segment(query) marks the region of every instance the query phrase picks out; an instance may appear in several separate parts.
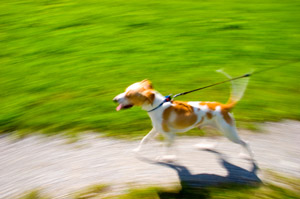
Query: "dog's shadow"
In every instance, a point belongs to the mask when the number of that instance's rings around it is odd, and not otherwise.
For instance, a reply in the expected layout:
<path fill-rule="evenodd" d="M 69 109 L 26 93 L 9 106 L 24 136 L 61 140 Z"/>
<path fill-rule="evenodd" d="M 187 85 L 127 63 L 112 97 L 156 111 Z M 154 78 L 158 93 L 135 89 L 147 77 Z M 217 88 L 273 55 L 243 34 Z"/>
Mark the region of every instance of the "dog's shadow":
<path fill-rule="evenodd" d="M 258 168 L 255 162 L 252 162 L 252 167 L 248 170 L 245 169 L 231 163 L 226 160 L 221 153 L 213 150 L 205 150 L 207 151 L 216 154 L 221 165 L 225 168 L 227 172 L 227 176 L 220 176 L 222 175 L 204 173 L 198 174 L 192 174 L 187 167 L 174 163 L 156 162 L 143 158 L 143 161 L 147 161 L 149 163 L 163 166 L 168 167 L 176 171 L 180 180 L 181 189 L 178 193 L 170 192 L 161 192 L 157 194 L 163 199 L 164 198 L 201 198 L 205 199 L 209 198 L 209 191 L 208 187 L 216 187 L 230 185 L 230 187 L 238 188 L 235 186 L 248 186 L 252 187 L 255 186 L 259 186 L 262 182 L 257 175 Z"/>

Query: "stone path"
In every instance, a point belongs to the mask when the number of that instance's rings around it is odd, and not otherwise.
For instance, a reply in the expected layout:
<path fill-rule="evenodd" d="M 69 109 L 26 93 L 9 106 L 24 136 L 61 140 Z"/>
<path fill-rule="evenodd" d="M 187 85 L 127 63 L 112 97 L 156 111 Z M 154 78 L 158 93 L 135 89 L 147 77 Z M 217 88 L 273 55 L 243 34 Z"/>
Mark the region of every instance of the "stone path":
<path fill-rule="evenodd" d="M 146 146 L 140 156 L 136 157 L 132 151 L 137 145 L 138 141 L 127 141 L 101 137 L 96 134 L 88 134 L 76 143 L 66 144 L 67 140 L 60 137 L 53 137 L 31 136 L 21 140 L 13 140 L 8 136 L 0 137 L 0 199 L 16 198 L 17 195 L 33 189 L 41 189 L 55 198 L 70 198 L 71 193 L 93 184 L 108 184 L 112 186 L 112 192 L 117 193 L 130 187 L 151 186 L 151 185 L 162 186 L 177 185 L 184 181 L 202 186 L 223 182 L 232 181 L 243 183 L 251 183 L 260 181 L 264 178 L 249 160 L 239 156 L 241 147 L 232 143 L 223 137 L 212 138 L 190 137 L 176 137 L 176 148 L 178 160 L 172 164 L 155 162 L 153 161 L 157 155 L 162 154 L 162 142 L 153 141 Z M 241 131 L 240 136 L 248 142 L 255 154 L 255 158 L 259 167 L 263 170 L 270 169 L 283 174 L 300 178 L 300 122 L 294 121 L 287 121 L 279 123 L 267 123 L 262 126 L 264 133 L 253 133 L 246 131 Z M 204 141 L 218 143 L 214 150 L 198 150 L 192 146 Z"/>

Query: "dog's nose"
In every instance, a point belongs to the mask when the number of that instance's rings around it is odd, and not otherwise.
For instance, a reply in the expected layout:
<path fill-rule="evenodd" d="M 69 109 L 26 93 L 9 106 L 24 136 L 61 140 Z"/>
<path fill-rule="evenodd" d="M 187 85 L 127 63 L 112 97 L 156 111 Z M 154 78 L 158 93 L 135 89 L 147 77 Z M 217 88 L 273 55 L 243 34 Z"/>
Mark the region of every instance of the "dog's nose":
<path fill-rule="evenodd" d="M 112 100 L 115 102 L 118 102 L 118 99 L 116 97 Z"/>

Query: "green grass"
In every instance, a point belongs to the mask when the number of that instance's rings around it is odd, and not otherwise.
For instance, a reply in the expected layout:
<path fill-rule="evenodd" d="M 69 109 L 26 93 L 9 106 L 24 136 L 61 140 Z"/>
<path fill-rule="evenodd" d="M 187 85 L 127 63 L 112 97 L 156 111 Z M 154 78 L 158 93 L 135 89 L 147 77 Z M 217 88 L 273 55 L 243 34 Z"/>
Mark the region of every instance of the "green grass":
<path fill-rule="evenodd" d="M 175 190 L 171 191 L 158 188 L 151 188 L 131 190 L 129 193 L 116 197 L 112 197 L 115 199 L 133 199 L 137 198 L 146 199 L 298 199 L 300 196 L 299 192 L 285 188 L 269 184 L 268 185 L 264 185 L 258 188 L 254 187 L 235 185 L 228 185 L 220 187 L 204 188 L 195 188 L 187 187 L 179 191 Z"/>
<path fill-rule="evenodd" d="M 44 196 L 46 195 L 40 192 L 42 191 L 38 190 L 33 190 L 28 192 L 23 194 L 24 195 L 18 198 L 19 199 L 50 199 L 50 197 L 46 196 Z"/>
<path fill-rule="evenodd" d="M 100 198 L 100 197 L 103 193 L 104 192 L 108 191 L 109 187 L 108 185 L 98 184 L 100 185 L 93 185 L 88 187 L 83 190 L 80 190 L 78 193 L 74 194 L 74 195 L 73 199 L 87 199 Z"/>
<path fill-rule="evenodd" d="M 97 199 L 101 198 L 106 199 L 177 199 L 298 199 L 300 196 L 299 186 L 300 181 L 296 178 L 289 178 L 270 171 L 268 176 L 274 181 L 281 183 L 284 186 L 275 185 L 271 183 L 257 184 L 256 186 L 252 185 L 227 184 L 223 184 L 216 186 L 200 188 L 185 186 L 178 188 L 162 188 L 154 187 L 135 189 L 130 189 L 126 193 L 119 195 L 112 194 L 108 185 L 93 185 L 88 187 L 73 194 L 73 196 L 67 196 L 67 198 L 80 199 Z M 20 199 L 49 199 L 52 197 L 42 195 L 41 191 L 34 190 L 31 192 L 25 193 Z"/>
<path fill-rule="evenodd" d="M 235 185 L 228 185 L 220 187 L 204 188 L 196 188 L 186 187 L 181 190 L 172 189 L 174 190 L 168 190 L 160 188 L 155 188 L 133 189 L 127 193 L 122 195 L 102 197 L 98 192 L 91 192 L 85 195 L 73 197 L 71 198 L 78 199 L 96 199 L 100 198 L 111 199 L 298 199 L 300 196 L 299 192 L 285 188 L 269 184 L 258 188 L 254 187 Z M 52 197 L 46 197 L 36 191 L 27 194 L 18 199 L 49 199 Z"/>
<path fill-rule="evenodd" d="M 161 1 L 155 0 L 151 1 L 137 0 L 128 1 L 120 0 L 113 1 L 79 0 L 12 0 L 0 2 L 0 107 L 0 132 L 24 131 L 26 132 L 41 131 L 52 134 L 60 131 L 75 131 L 93 130 L 116 136 L 132 136 L 144 134 L 151 129 L 151 123 L 146 113 L 137 108 L 116 113 L 112 98 L 124 90 L 129 84 L 147 78 L 153 81 L 154 87 L 163 94 L 177 93 L 210 84 L 225 79 L 222 75 L 215 72 L 216 69 L 223 68 L 235 77 L 253 69 L 261 69 L 297 59 L 300 55 L 300 2 L 296 0 L 257 0 L 249 1 L 243 0 L 183 1 L 171 0 Z M 243 122 L 277 121 L 284 118 L 300 120 L 300 107 L 299 102 L 300 92 L 299 74 L 300 70 L 299 63 L 293 63 L 252 77 L 244 97 L 234 111 L 237 120 Z M 209 100 L 225 102 L 229 95 L 229 83 L 177 98 L 181 100 Z"/>
<path fill-rule="evenodd" d="M 202 187 L 203 188 L 187 186 L 184 182 L 181 182 L 182 187 L 178 188 L 158 188 L 152 187 L 148 188 L 134 189 L 129 190 L 128 193 L 114 197 L 109 197 L 106 199 L 133 199 L 137 198 L 146 199 L 298 199 L 300 196 L 300 182 L 298 178 L 287 177 L 272 171 L 265 171 L 265 178 L 272 181 L 272 183 L 267 183 L 267 182 L 249 185 L 233 184 L 229 184 L 227 183 L 216 186 Z M 281 185 L 277 185 L 278 183 Z"/>
<path fill-rule="evenodd" d="M 216 186 L 206 187 L 200 188 L 187 186 L 181 181 L 182 187 L 178 188 L 174 187 L 165 188 L 153 187 L 134 189 L 130 189 L 126 193 L 119 195 L 114 194 L 108 185 L 96 184 L 80 190 L 72 195 L 66 196 L 67 198 L 80 199 L 101 199 L 99 198 L 108 199 L 298 199 L 300 196 L 300 182 L 298 178 L 287 177 L 271 171 L 266 171 L 266 177 L 273 182 L 280 183 L 280 185 L 276 185 L 273 183 L 267 183 L 252 185 L 228 184 L 227 183 Z M 46 196 L 36 189 L 31 192 L 25 193 L 20 199 L 50 199 L 51 197 Z"/>

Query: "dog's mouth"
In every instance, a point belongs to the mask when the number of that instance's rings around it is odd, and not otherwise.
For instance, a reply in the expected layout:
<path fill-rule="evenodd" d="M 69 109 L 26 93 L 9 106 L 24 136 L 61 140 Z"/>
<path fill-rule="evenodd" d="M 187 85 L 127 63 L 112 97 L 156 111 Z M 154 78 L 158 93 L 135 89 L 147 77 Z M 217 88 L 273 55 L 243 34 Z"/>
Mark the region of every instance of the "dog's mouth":
<path fill-rule="evenodd" d="M 132 107 L 134 105 L 130 104 L 126 105 L 120 104 L 116 107 L 116 111 L 120 111 L 122 109 L 127 109 Z"/>

